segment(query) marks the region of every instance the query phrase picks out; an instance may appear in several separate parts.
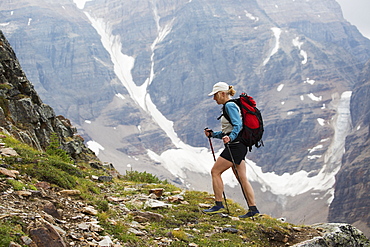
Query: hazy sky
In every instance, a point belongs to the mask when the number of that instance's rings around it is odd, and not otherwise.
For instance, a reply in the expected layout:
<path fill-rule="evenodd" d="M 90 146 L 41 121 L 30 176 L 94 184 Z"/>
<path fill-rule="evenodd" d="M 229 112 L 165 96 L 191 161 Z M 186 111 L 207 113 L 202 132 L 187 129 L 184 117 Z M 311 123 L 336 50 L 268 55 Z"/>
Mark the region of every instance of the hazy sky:
<path fill-rule="evenodd" d="M 344 18 L 348 21 L 353 25 L 355 25 L 364 36 L 370 39 L 370 0 L 336 0 L 341 6 L 343 12 Z"/>

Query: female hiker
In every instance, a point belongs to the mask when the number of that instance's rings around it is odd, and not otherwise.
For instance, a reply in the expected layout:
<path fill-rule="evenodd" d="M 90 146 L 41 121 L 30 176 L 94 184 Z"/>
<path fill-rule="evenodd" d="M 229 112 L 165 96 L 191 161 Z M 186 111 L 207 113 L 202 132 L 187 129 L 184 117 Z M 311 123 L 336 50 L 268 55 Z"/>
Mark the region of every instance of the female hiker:
<path fill-rule="evenodd" d="M 229 101 L 236 92 L 233 87 L 224 82 L 218 82 L 213 87 L 213 91 L 208 95 L 213 97 L 217 104 L 221 105 L 222 104 L 230 118 L 230 123 L 223 115 L 221 118 L 221 131 L 214 132 L 209 129 L 205 129 L 205 135 L 208 137 L 222 139 L 225 146 L 225 148 L 217 159 L 211 171 L 213 189 L 215 197 L 215 206 L 209 209 L 203 210 L 203 212 L 210 214 L 221 213 L 226 211 L 222 202 L 222 196 L 224 189 L 224 185 L 221 176 L 223 172 L 230 168 L 232 168 L 235 175 L 238 178 L 247 199 L 249 209 L 246 214 L 239 216 L 241 218 L 251 217 L 259 213 L 255 201 L 253 188 L 247 179 L 246 172 L 246 165 L 244 160 L 248 150 L 246 145 L 239 141 L 238 135 L 243 125 L 242 124 L 240 109 L 236 103 Z M 237 171 L 236 172 L 233 163 L 235 162 Z"/>

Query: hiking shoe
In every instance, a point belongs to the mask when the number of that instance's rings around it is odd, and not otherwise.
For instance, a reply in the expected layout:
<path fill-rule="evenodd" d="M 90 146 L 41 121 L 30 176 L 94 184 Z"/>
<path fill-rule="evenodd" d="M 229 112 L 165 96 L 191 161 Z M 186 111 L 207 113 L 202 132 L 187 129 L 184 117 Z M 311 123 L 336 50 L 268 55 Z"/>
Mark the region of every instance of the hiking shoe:
<path fill-rule="evenodd" d="M 226 210 L 222 205 L 221 207 L 217 206 L 213 206 L 213 207 L 209 209 L 203 210 L 204 213 L 209 214 L 213 214 L 222 213 L 226 211 Z"/>
<path fill-rule="evenodd" d="M 258 210 L 256 211 L 247 210 L 249 211 L 244 215 L 238 216 L 240 218 L 247 218 L 255 216 L 258 216 L 259 215 L 259 211 Z"/>

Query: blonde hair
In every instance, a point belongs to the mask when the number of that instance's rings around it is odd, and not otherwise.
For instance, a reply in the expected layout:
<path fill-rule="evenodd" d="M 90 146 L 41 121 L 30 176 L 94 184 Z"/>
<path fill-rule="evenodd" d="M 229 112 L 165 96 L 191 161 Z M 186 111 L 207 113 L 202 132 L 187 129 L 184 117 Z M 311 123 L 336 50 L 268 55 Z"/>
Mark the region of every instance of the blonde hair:
<path fill-rule="evenodd" d="M 229 85 L 228 88 L 230 89 L 221 91 L 218 92 L 223 92 L 227 94 L 227 95 L 234 96 L 236 92 L 236 90 L 232 87 L 234 86 Z"/>
<path fill-rule="evenodd" d="M 236 92 L 234 88 L 232 87 L 234 86 L 229 85 L 229 90 L 227 92 L 230 96 L 234 96 Z"/>

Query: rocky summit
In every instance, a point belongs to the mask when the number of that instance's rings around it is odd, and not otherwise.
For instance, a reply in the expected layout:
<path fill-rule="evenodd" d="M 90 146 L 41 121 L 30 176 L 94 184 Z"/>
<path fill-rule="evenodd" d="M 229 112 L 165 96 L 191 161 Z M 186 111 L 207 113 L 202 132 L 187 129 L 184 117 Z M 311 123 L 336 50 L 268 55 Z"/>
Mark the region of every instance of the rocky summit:
<path fill-rule="evenodd" d="M 344 19 L 339 4 L 334 0 L 277 0 L 273 2 L 265 0 L 224 1 L 204 0 L 175 1 L 65 0 L 20 0 L 0 2 L 0 27 L 14 49 L 31 84 L 24 79 L 17 84 L 9 83 L 1 90 L 8 95 L 3 109 L 5 118 L 8 110 L 14 115 L 12 121 L 19 121 L 17 128 L 24 129 L 29 119 L 36 131 L 20 132 L 24 139 L 41 148 L 49 143 L 40 133 L 64 133 L 63 146 L 70 153 L 80 153 L 82 137 L 101 161 L 111 162 L 122 175 L 127 170 L 148 171 L 183 188 L 211 191 L 210 172 L 213 160 L 208 141 L 203 134 L 204 127 L 219 129 L 220 108 L 207 95 L 216 81 L 224 81 L 236 87 L 237 93 L 246 92 L 254 97 L 265 121 L 264 147 L 248 153 L 248 175 L 255 189 L 258 204 L 261 211 L 278 218 L 285 218 L 294 223 L 312 224 L 323 221 L 351 223 L 370 235 L 369 200 L 367 193 L 370 182 L 367 175 L 369 155 L 369 73 L 370 41 L 361 35 L 356 28 Z M 236 181 L 231 173 L 224 176 L 226 195 L 245 205 Z M 17 108 L 42 113 L 31 119 L 25 114 L 18 113 Z M 67 126 L 73 126 L 67 120 L 53 115 L 64 115 L 78 129 L 79 137 Z M 223 144 L 214 139 L 213 144 L 217 153 Z M 30 85 L 34 86 L 41 97 L 36 97 Z M 25 78 L 18 72 L 15 77 Z M 48 106 L 52 107 L 57 114 L 53 113 Z"/>

